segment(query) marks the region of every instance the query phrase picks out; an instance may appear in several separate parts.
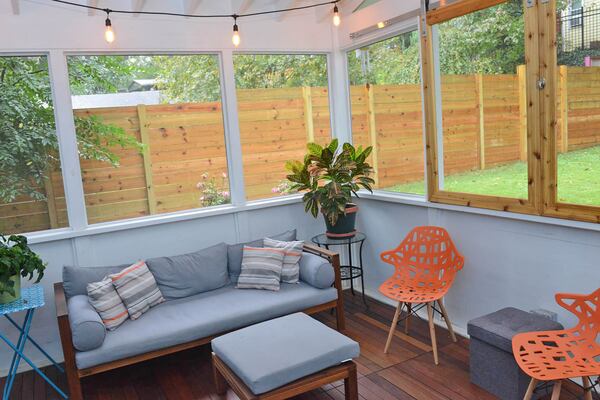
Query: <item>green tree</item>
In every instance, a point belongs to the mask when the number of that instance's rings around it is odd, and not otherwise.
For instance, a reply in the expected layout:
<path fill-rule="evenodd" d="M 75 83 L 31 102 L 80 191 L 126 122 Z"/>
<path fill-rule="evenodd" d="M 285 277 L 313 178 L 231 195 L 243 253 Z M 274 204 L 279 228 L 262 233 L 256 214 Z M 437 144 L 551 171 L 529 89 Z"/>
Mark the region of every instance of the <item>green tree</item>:
<path fill-rule="evenodd" d="M 59 168 L 58 145 L 46 57 L 0 57 L 0 202 L 9 203 L 22 196 L 45 200 L 44 183 L 51 171 Z M 129 136 L 121 129 L 105 124 L 98 118 L 75 118 L 79 147 L 79 154 L 81 158 L 106 161 L 118 166 L 118 157 L 111 150 L 111 146 L 136 147 L 141 146 L 135 139 Z M 81 71 L 87 70 L 89 74 L 82 73 L 75 80 L 76 85 L 87 86 L 109 84 L 109 80 L 98 78 L 106 66 L 89 64 L 81 66 Z"/>

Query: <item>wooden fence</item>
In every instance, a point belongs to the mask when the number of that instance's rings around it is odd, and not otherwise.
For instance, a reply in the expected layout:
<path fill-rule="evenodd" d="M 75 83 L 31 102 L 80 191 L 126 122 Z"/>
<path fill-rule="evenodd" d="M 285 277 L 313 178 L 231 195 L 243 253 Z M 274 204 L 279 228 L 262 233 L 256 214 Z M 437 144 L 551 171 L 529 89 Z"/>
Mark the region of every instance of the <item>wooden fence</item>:
<path fill-rule="evenodd" d="M 97 115 L 106 123 L 120 127 L 146 145 L 142 155 L 134 150 L 115 149 L 122 163 L 117 169 L 103 162 L 80 160 L 89 223 L 95 223 L 196 208 L 200 206 L 200 192 L 196 186 L 205 172 L 219 181 L 227 169 L 222 110 L 220 102 L 93 109 L 75 111 L 78 116 Z M 486 168 L 526 159 L 526 106 L 524 87 L 524 71 L 521 67 L 516 75 L 478 75 L 444 76 L 442 85 L 444 138 L 444 161 L 446 174 Z M 329 106 L 327 88 L 298 88 L 239 90 L 238 101 L 245 184 L 248 199 L 256 199 L 279 195 L 271 191 L 285 178 L 284 161 L 303 158 L 307 141 L 327 142 L 331 136 Z M 371 162 L 377 166 L 376 185 L 381 188 L 423 179 L 424 159 L 421 92 L 419 85 L 378 85 L 351 87 L 353 137 L 356 144 L 375 146 Z M 600 68 L 561 67 L 559 98 L 557 104 L 559 149 L 563 152 L 600 144 Z M 9 204 L 0 204 L 0 232 L 29 232 L 68 225 L 61 173 L 55 171 L 45 186 L 48 201 L 34 201 L 24 198 Z"/>

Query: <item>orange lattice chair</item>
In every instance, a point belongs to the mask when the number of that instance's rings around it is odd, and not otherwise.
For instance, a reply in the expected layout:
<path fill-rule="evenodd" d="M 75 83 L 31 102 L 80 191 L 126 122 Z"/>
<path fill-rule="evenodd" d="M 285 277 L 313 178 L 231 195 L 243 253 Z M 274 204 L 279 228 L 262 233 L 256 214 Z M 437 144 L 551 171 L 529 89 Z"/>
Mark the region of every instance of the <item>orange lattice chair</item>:
<path fill-rule="evenodd" d="M 578 317 L 579 322 L 574 328 L 563 330 L 521 333 L 514 336 L 512 340 L 513 354 L 521 369 L 532 378 L 524 399 L 530 400 L 539 381 L 555 381 L 552 394 L 552 400 L 557 400 L 560 396 L 562 380 L 572 378 L 582 378 L 583 382 L 586 400 L 592 400 L 592 387 L 590 383 L 590 377 L 600 375 L 600 346 L 597 341 L 600 334 L 600 288 L 590 295 L 564 294 L 555 294 L 557 303 Z"/>
<path fill-rule="evenodd" d="M 432 345 L 435 364 L 439 364 L 433 316 L 436 301 L 441 313 L 448 327 L 452 340 L 456 342 L 456 337 L 444 306 L 441 300 L 450 288 L 458 271 L 462 269 L 464 262 L 464 258 L 456 249 L 447 231 L 441 227 L 429 226 L 415 227 L 396 249 L 382 253 L 381 258 L 384 262 L 394 265 L 395 269 L 393 276 L 384 282 L 379 289 L 382 294 L 398 302 L 396 310 L 385 347 L 384 353 L 388 352 L 398 321 L 403 305 L 406 305 L 405 330 L 407 334 L 410 315 L 414 313 L 413 306 L 415 304 L 427 307 Z"/>

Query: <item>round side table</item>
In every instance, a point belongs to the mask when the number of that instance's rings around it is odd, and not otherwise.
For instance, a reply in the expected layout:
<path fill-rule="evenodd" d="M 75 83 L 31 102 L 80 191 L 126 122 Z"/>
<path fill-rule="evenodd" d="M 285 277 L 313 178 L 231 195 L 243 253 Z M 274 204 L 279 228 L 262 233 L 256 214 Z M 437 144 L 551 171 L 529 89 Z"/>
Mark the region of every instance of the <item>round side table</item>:
<path fill-rule="evenodd" d="M 342 246 L 342 249 L 347 249 L 348 260 L 348 264 L 340 266 L 341 280 L 344 281 L 350 281 L 352 295 L 355 295 L 354 288 L 354 280 L 360 278 L 361 282 L 362 298 L 365 305 L 368 306 L 366 299 L 364 285 L 364 276 L 362 254 L 363 245 L 367 237 L 363 232 L 357 232 L 354 236 L 346 238 L 329 238 L 326 234 L 322 234 L 315 236 L 311 239 L 312 242 L 320 247 L 324 247 L 329 250 L 331 246 Z M 358 255 L 358 263 L 356 266 L 353 262 L 352 249 L 353 244 L 358 244 L 359 248 Z"/>

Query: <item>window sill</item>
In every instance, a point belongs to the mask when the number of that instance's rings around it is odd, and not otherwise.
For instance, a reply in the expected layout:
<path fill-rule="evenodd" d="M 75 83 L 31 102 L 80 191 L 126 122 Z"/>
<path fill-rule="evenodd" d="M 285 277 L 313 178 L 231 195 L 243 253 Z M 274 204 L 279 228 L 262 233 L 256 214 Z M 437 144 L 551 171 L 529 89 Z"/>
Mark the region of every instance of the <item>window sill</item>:
<path fill-rule="evenodd" d="M 371 193 L 364 191 L 359 192 L 360 198 L 422 207 L 474 214 L 490 216 L 515 220 L 531 222 L 572 228 L 600 232 L 600 224 L 563 219 L 544 216 L 524 214 L 503 211 L 491 210 L 480 208 L 460 206 L 430 202 L 424 196 L 389 192 L 379 191 L 375 191 Z"/>
<path fill-rule="evenodd" d="M 301 195 L 291 195 L 288 196 L 248 202 L 242 205 L 225 205 L 172 213 L 156 215 L 131 219 L 90 225 L 82 229 L 66 228 L 23 234 L 27 237 L 30 244 L 38 244 L 55 241 L 95 235 L 164 224 L 169 223 L 199 219 L 222 215 L 232 214 L 266 208 L 287 205 L 301 202 Z"/>

